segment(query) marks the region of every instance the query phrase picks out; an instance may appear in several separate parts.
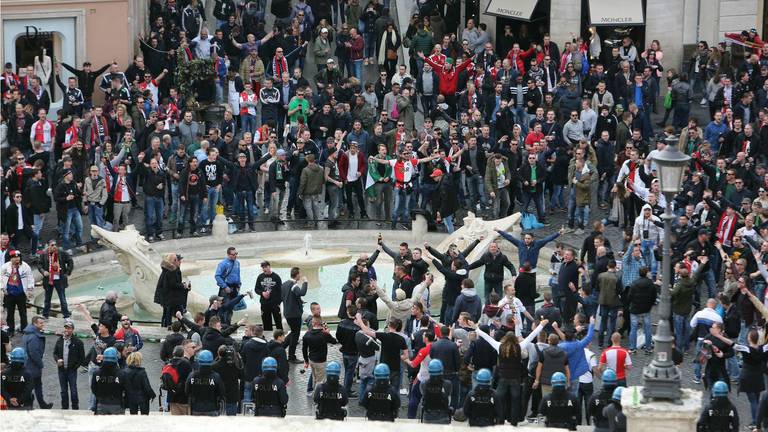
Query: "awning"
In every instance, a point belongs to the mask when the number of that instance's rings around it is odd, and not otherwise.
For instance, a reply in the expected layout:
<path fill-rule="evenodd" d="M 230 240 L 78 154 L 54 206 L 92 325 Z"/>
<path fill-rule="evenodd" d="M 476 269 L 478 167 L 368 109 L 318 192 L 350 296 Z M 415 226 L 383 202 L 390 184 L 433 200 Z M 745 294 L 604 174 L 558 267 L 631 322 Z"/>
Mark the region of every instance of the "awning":
<path fill-rule="evenodd" d="M 530 21 L 533 12 L 538 1 L 539 0 L 490 0 L 485 12 L 485 14 L 514 19 L 526 21 Z"/>
<path fill-rule="evenodd" d="M 602 26 L 615 26 L 644 25 L 644 17 L 642 1 L 638 0 L 589 0 L 590 19 L 591 25 Z"/>

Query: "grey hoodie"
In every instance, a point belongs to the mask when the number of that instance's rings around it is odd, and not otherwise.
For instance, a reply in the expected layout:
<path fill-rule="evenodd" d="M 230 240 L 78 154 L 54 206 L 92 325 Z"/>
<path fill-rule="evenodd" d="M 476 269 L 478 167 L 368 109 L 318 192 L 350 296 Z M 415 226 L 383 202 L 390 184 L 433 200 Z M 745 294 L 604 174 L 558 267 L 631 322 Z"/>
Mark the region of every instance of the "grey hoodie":
<path fill-rule="evenodd" d="M 469 312 L 472 321 L 478 322 L 480 318 L 482 310 L 482 302 L 474 288 L 463 288 L 456 300 L 453 311 L 453 320 L 456 321 L 461 312 Z"/>

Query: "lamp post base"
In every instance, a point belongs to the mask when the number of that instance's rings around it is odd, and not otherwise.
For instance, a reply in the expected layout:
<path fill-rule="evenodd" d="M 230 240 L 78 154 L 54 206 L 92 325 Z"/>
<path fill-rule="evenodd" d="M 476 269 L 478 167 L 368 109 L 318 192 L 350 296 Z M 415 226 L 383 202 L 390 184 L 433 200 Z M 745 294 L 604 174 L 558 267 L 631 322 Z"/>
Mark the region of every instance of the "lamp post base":
<path fill-rule="evenodd" d="M 642 391 L 643 399 L 643 404 L 652 400 L 666 400 L 677 404 L 681 403 L 681 376 L 679 371 L 672 360 L 671 355 L 673 347 L 674 338 L 671 334 L 669 326 L 669 321 L 665 319 L 660 319 L 656 334 L 653 339 L 655 347 L 653 361 L 643 370 L 644 386 Z"/>

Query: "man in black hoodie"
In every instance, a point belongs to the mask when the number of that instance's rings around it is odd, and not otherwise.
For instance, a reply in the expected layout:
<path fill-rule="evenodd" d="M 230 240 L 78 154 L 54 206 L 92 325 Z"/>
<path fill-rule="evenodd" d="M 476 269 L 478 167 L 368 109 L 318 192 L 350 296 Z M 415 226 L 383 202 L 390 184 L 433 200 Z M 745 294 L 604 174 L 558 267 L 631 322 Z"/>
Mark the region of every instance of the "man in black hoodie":
<path fill-rule="evenodd" d="M 252 324 L 247 326 L 246 331 L 241 349 L 241 355 L 244 367 L 244 383 L 243 402 L 252 402 L 253 380 L 254 378 L 261 375 L 261 367 L 263 359 L 270 356 L 267 342 L 263 337 L 263 328 L 259 325 Z"/>
<path fill-rule="evenodd" d="M 247 318 L 243 318 L 234 325 L 228 326 L 226 329 L 222 330 L 221 320 L 218 316 L 210 317 L 209 325 L 202 338 L 202 348 L 212 352 L 218 352 L 218 348 L 222 345 L 232 345 L 233 341 L 229 336 L 236 332 L 237 328 L 244 325 Z M 185 324 L 189 325 L 185 319 Z"/>
<path fill-rule="evenodd" d="M 344 389 L 346 394 L 350 397 L 356 396 L 352 391 L 352 387 L 354 376 L 357 366 L 359 354 L 355 337 L 360 328 L 355 323 L 355 317 L 358 311 L 354 304 L 346 307 L 347 318 L 343 319 L 339 324 L 336 331 L 336 339 L 341 344 L 340 351 L 342 354 L 344 370 Z"/>
<path fill-rule="evenodd" d="M 311 367 L 312 371 L 312 378 L 315 383 L 321 383 L 325 381 L 325 369 L 328 351 L 328 344 L 336 344 L 338 342 L 330 333 L 320 317 L 316 317 L 312 319 L 312 329 L 304 334 L 302 341 L 302 352 L 304 360 L 304 369 Z"/>
<path fill-rule="evenodd" d="M 286 337 L 284 331 L 279 329 L 273 330 L 273 339 L 267 343 L 267 348 L 269 356 L 275 358 L 278 364 L 277 376 L 285 382 L 288 382 L 289 364 L 285 348 L 286 344 Z"/>
<path fill-rule="evenodd" d="M 282 288 L 282 282 L 280 276 L 272 272 L 270 264 L 267 260 L 261 263 L 262 272 L 257 278 L 255 288 L 255 292 L 260 298 L 263 325 L 265 331 L 272 331 L 273 327 L 273 318 L 276 329 L 283 329 L 282 318 L 280 312 L 280 306 L 282 302 L 281 290 Z"/>
<path fill-rule="evenodd" d="M 445 268 L 439 259 L 435 257 L 432 262 L 436 269 L 445 276 L 445 284 L 443 290 L 443 295 L 440 313 L 440 322 L 447 325 L 453 324 L 454 310 L 456 300 L 461 290 L 462 281 L 468 277 L 468 273 L 464 266 L 467 262 L 459 258 L 455 258 L 451 261 L 450 270 Z"/>
<path fill-rule="evenodd" d="M 493 291 L 502 296 L 502 283 L 504 279 L 504 268 L 506 267 L 514 278 L 517 274 L 514 266 L 508 258 L 508 257 L 500 252 L 497 242 L 492 242 L 489 246 L 488 251 L 484 254 L 476 261 L 468 266 L 467 270 L 469 271 L 480 267 L 485 266 L 484 278 L 485 288 L 485 296 L 486 302 L 491 291 Z"/>

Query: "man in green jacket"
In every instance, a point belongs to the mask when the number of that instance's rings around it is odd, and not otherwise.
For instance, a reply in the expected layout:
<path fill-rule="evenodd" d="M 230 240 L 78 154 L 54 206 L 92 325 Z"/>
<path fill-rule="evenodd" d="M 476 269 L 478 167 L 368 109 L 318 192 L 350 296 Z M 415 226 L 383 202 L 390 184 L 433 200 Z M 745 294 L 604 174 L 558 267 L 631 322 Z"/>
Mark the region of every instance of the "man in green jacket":
<path fill-rule="evenodd" d="M 671 297 L 676 349 L 683 354 L 688 348 L 690 336 L 690 328 L 688 319 L 692 309 L 692 304 L 691 300 L 696 287 L 700 282 L 701 277 L 706 271 L 708 260 L 708 256 L 702 256 L 698 258 L 700 263 L 692 276 L 690 271 L 684 262 L 680 262 L 675 265 L 675 272 L 679 277 L 671 291 Z"/>
<path fill-rule="evenodd" d="M 366 191 L 370 204 L 369 214 L 372 218 L 380 220 L 386 220 L 391 213 L 393 184 L 392 177 L 392 166 L 388 164 L 368 164 L 366 184 Z M 389 160 L 394 158 L 387 154 L 388 150 L 386 144 L 379 144 L 377 148 L 378 150 L 377 158 Z M 377 222 L 377 225 L 381 224 Z"/>
<path fill-rule="evenodd" d="M 325 180 L 324 169 L 316 163 L 314 154 L 310 154 L 305 157 L 307 165 L 301 172 L 298 192 L 298 196 L 303 202 L 307 216 L 308 223 L 305 225 L 310 226 L 309 220 L 313 220 L 316 227 L 318 219 L 322 218 L 322 213 L 324 208 L 323 187 Z"/>

